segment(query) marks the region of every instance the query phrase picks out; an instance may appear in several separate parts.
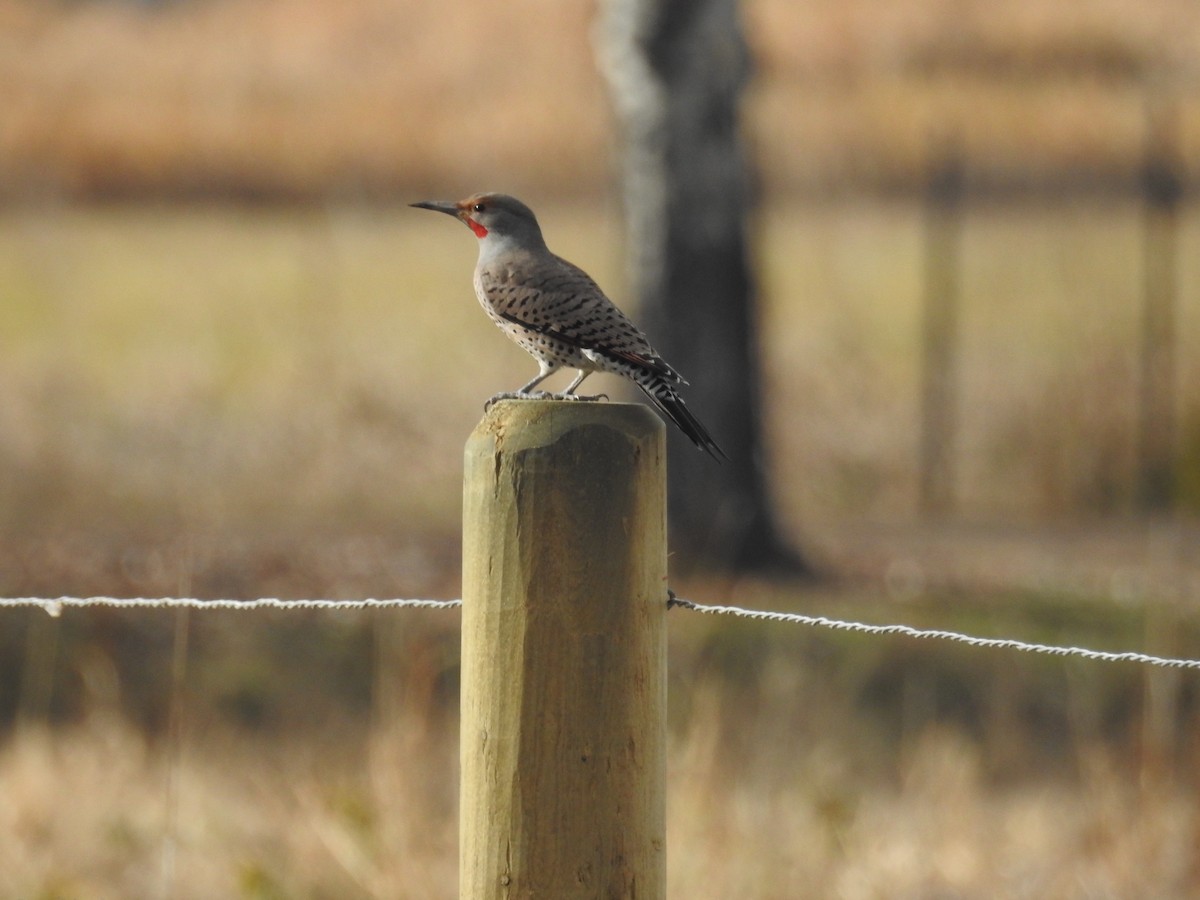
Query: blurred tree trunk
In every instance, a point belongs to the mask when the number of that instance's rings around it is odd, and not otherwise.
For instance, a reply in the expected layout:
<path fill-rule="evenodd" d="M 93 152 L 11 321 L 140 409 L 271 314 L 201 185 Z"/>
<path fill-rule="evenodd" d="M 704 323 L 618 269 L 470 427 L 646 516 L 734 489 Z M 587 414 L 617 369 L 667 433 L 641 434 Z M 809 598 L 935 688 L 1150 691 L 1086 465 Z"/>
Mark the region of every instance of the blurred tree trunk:
<path fill-rule="evenodd" d="M 640 299 L 639 318 L 658 350 L 693 384 L 685 399 L 731 458 L 720 466 L 683 440 L 671 439 L 669 454 L 669 498 L 672 544 L 706 566 L 724 569 L 810 571 L 803 559 L 781 542 L 768 498 L 763 467 L 759 360 L 753 280 L 747 256 L 747 220 L 752 198 L 752 175 L 738 127 L 739 100 L 750 73 L 750 60 L 738 17 L 737 0 L 605 0 L 598 42 L 602 64 L 623 131 L 622 176 L 633 289 Z"/>

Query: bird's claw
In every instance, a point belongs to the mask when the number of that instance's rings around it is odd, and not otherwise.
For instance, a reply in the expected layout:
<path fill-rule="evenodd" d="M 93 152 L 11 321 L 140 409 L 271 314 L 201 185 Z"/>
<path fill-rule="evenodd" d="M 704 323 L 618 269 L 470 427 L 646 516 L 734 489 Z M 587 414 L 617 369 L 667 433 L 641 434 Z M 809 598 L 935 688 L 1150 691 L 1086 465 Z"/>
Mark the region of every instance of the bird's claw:
<path fill-rule="evenodd" d="M 556 396 L 546 391 L 509 391 L 497 393 L 485 402 L 484 410 L 487 411 L 497 402 L 503 400 L 519 400 L 542 399 L 549 399 Z"/>
<path fill-rule="evenodd" d="M 562 394 L 552 395 L 555 399 L 590 402 L 597 402 L 602 400 L 606 401 L 610 399 L 607 394 L 602 394 L 590 395 Z"/>
<path fill-rule="evenodd" d="M 486 413 L 497 402 L 503 400 L 528 400 L 532 399 L 594 402 L 609 399 L 608 394 L 586 395 L 581 395 L 543 391 L 533 391 L 527 392 L 512 391 L 498 393 L 485 402 L 484 409 Z"/>

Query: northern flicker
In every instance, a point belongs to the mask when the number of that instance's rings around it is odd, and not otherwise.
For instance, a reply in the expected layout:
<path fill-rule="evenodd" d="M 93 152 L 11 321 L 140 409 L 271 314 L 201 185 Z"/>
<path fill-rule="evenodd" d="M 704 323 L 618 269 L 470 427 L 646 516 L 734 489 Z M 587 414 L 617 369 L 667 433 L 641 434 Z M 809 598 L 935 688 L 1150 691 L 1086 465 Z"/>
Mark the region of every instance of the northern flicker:
<path fill-rule="evenodd" d="M 485 192 L 460 201 L 424 201 L 412 206 L 446 213 L 465 223 L 479 240 L 479 256 L 473 277 L 477 299 L 497 326 L 538 361 L 539 374 L 517 391 L 498 394 L 491 399 L 546 397 L 584 400 L 575 393 L 584 379 L 597 370 L 626 376 L 641 388 L 656 408 L 700 448 L 715 458 L 726 457 L 709 433 L 684 404 L 677 387 L 687 382 L 655 352 L 643 334 L 583 270 L 550 252 L 533 212 L 515 197 Z M 544 379 L 561 368 L 575 369 L 579 373 L 562 394 L 533 391 Z"/>

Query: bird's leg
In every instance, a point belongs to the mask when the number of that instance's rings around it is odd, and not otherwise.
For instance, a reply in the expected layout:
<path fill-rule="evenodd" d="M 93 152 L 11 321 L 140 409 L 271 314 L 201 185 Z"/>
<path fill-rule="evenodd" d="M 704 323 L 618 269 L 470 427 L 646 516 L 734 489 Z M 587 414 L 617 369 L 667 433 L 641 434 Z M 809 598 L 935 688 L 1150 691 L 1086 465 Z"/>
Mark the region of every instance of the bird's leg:
<path fill-rule="evenodd" d="M 556 371 L 558 367 L 544 361 L 539 361 L 539 374 L 525 385 L 516 391 L 502 392 L 491 397 L 485 404 L 485 411 L 489 410 L 493 404 L 500 400 L 509 399 L 544 399 L 554 397 L 550 392 L 542 391 L 532 392 L 536 386 Z"/>
<path fill-rule="evenodd" d="M 558 367 L 544 362 L 539 362 L 539 374 L 516 392 L 517 394 L 526 395 L 531 393 L 532 389 L 556 371 Z"/>
<path fill-rule="evenodd" d="M 538 375 L 516 392 L 501 392 L 489 399 L 485 405 L 485 412 L 497 401 L 507 399 L 551 399 L 575 401 L 596 401 L 609 398 L 606 394 L 588 396 L 576 395 L 575 391 L 592 370 L 578 370 L 579 374 L 562 393 L 532 390 L 560 367 L 544 362 L 539 362 L 540 370 Z"/>
<path fill-rule="evenodd" d="M 565 390 L 563 395 L 573 395 L 583 380 L 591 374 L 591 370 L 586 370 L 580 369 L 577 376 Z"/>

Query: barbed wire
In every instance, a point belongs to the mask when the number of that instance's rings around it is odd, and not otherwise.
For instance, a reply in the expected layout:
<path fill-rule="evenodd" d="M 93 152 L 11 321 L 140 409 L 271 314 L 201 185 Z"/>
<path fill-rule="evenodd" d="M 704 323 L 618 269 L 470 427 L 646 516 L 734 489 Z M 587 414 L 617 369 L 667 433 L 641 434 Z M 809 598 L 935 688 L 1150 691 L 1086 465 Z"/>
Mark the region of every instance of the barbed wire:
<path fill-rule="evenodd" d="M 22 598 L 0 598 L 0 607 L 40 607 L 52 616 L 59 616 L 64 608 L 99 607 L 144 609 L 165 608 L 185 608 L 211 610 L 233 610 L 246 611 L 266 609 L 281 610 L 321 609 L 326 610 L 393 608 L 416 608 L 447 609 L 461 606 L 461 600 L 415 599 L 292 599 L 264 598 L 247 600 L 186 598 L 119 598 L 98 596 L 83 598 L 69 597 L 47 598 L 26 597 Z"/>
<path fill-rule="evenodd" d="M 955 641 L 972 646 L 1014 650 L 1060 656 L 1075 656 L 1093 660 L 1115 662 L 1132 662 L 1165 667 L 1200 669 L 1200 660 L 1194 659 L 1161 657 L 1132 651 L 1119 652 L 1101 651 L 1078 647 L 1050 645 L 1026 642 L 1015 639 L 978 637 L 940 629 L 920 629 L 901 624 L 879 625 L 833 619 L 821 616 L 747 609 L 740 607 L 702 604 L 678 598 L 671 592 L 667 605 L 707 614 L 728 615 L 751 619 L 807 625 L 817 627 L 877 635 L 900 635 L 913 638 Z"/>
<path fill-rule="evenodd" d="M 804 614 L 752 609 L 728 605 L 711 605 L 683 599 L 668 591 L 668 606 L 710 615 L 725 615 L 761 621 L 778 622 L 882 636 L 898 635 L 910 638 L 959 642 L 969 646 L 1011 650 L 1108 662 L 1130 662 L 1169 668 L 1200 669 L 1200 659 L 1162 657 L 1134 651 L 1104 651 L 1078 647 L 1033 643 L 1011 638 L 987 638 L 941 629 L 923 629 L 901 624 L 872 624 Z M 350 610 L 396 608 L 448 609 L 461 607 L 462 599 L 290 599 L 264 598 L 248 600 L 184 598 L 162 598 L 66 597 L 50 598 L 0 598 L 0 608 L 37 607 L 56 617 L 66 608 L 100 607 L 143 609 L 183 608 L 209 610 Z"/>

